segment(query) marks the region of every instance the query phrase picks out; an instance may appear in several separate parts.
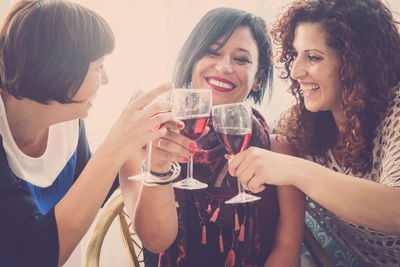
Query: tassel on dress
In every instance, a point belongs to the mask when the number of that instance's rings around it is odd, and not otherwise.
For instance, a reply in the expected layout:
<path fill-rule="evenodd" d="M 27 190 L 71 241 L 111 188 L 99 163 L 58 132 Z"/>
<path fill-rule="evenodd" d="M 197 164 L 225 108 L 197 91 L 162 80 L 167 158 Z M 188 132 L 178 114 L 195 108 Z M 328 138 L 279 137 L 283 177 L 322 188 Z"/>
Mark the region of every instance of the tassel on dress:
<path fill-rule="evenodd" d="M 202 237 L 201 244 L 205 245 L 206 243 L 207 245 L 206 234 L 206 227 L 204 224 L 202 227 Z"/>
<path fill-rule="evenodd" d="M 240 227 L 240 231 L 238 239 L 238 241 L 242 242 L 244 241 L 245 229 L 245 224 L 243 223 Z"/>
<path fill-rule="evenodd" d="M 235 265 L 235 253 L 233 249 L 231 249 L 228 253 L 227 257 L 224 264 L 224 267 L 234 267 Z"/>
<path fill-rule="evenodd" d="M 237 231 L 240 230 L 239 219 L 238 220 L 238 215 L 235 209 L 235 229 L 233 230 Z"/>
<path fill-rule="evenodd" d="M 223 253 L 224 253 L 224 246 L 223 241 L 222 232 L 220 232 L 219 239 L 220 252 Z"/>
<path fill-rule="evenodd" d="M 218 206 L 209 220 L 211 222 L 215 223 L 218 217 L 220 211 L 220 207 Z"/>
<path fill-rule="evenodd" d="M 207 213 L 210 214 L 212 210 L 211 205 L 210 203 L 208 204 Z"/>

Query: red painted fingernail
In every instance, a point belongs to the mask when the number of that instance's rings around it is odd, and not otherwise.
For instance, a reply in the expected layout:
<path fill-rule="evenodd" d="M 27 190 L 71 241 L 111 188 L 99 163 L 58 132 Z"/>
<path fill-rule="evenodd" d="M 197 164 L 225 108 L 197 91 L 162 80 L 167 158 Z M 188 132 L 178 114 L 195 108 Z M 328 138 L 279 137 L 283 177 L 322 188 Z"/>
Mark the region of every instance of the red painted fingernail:
<path fill-rule="evenodd" d="M 189 162 L 190 160 L 190 158 L 188 157 L 184 157 L 184 162 Z"/>
<path fill-rule="evenodd" d="M 152 133 L 153 132 L 157 131 L 161 128 L 162 124 L 160 124 L 156 126 L 151 129 Z"/>
<path fill-rule="evenodd" d="M 190 154 L 194 155 L 196 152 L 196 150 L 195 149 L 191 149 L 189 152 L 189 154 Z"/>
<path fill-rule="evenodd" d="M 223 156 L 228 160 L 232 159 L 234 157 L 232 155 L 226 154 Z"/>
<path fill-rule="evenodd" d="M 196 144 L 192 142 L 192 143 L 189 144 L 189 146 L 190 148 L 195 150 L 196 148 L 197 150 L 197 145 Z"/>
<path fill-rule="evenodd" d="M 182 123 L 178 123 L 177 125 L 179 129 L 183 129 L 184 128 L 184 124 Z"/>

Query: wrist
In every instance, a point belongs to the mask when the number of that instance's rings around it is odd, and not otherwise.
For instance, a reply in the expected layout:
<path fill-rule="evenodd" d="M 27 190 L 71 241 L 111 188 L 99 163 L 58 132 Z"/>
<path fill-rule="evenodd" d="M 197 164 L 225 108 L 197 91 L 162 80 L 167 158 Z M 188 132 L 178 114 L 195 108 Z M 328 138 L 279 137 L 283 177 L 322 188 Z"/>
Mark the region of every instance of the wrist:
<path fill-rule="evenodd" d="M 300 190 L 306 193 L 312 186 L 313 188 L 314 179 L 313 181 L 315 169 L 320 167 L 325 168 L 325 167 L 318 165 L 313 162 L 306 159 L 298 158 L 296 158 L 296 165 L 294 165 L 293 169 L 297 170 L 296 175 L 292 175 L 290 178 L 290 184 L 296 187 Z"/>
<path fill-rule="evenodd" d="M 115 163 L 121 167 L 127 160 L 129 158 L 129 154 L 127 153 L 126 148 L 121 148 L 118 144 L 118 143 L 113 140 L 109 138 L 108 138 L 98 147 L 97 151 L 102 151 L 102 153 L 104 153 L 109 156 L 109 159 L 112 159 Z"/>
<path fill-rule="evenodd" d="M 152 161 L 151 166 L 151 172 L 158 173 L 158 174 L 163 174 L 167 173 L 171 170 L 172 166 L 171 166 L 173 163 L 169 161 L 165 161 L 156 163 L 153 162 L 155 161 Z M 160 175 L 162 176 L 164 175 Z M 157 174 L 156 175 L 157 177 Z"/>
<path fill-rule="evenodd" d="M 154 177 L 153 181 L 149 182 L 144 182 L 144 185 L 149 186 L 165 185 L 170 183 L 177 179 L 179 177 L 181 170 L 180 164 L 176 162 L 172 162 L 170 165 L 170 169 L 166 172 L 161 173 L 156 171 L 150 170 L 150 174 Z"/>
<path fill-rule="evenodd" d="M 101 144 L 91 157 L 91 159 L 94 159 L 101 160 L 103 166 L 108 166 L 108 168 L 117 170 L 117 172 L 120 170 L 124 162 L 124 160 L 118 152 L 110 146 L 108 145 Z"/>

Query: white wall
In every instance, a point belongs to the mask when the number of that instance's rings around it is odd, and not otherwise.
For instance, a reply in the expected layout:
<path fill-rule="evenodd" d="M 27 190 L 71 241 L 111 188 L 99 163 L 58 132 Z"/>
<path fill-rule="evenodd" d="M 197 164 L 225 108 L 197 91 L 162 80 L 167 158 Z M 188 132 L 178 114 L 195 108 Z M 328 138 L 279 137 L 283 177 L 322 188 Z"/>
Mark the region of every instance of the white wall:
<path fill-rule="evenodd" d="M 4 14 L 7 10 L 9 5 L 9 0 L 0 0 L 0 16 L 2 19 Z"/>

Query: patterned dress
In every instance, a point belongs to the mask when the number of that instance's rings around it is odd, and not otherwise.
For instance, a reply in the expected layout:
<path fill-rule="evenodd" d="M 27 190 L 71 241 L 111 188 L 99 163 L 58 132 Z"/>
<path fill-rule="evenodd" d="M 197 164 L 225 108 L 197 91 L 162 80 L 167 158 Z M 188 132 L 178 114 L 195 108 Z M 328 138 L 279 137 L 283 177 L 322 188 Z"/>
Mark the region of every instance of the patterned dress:
<path fill-rule="evenodd" d="M 277 221 L 279 217 L 279 209 L 276 186 L 268 185 L 264 191 L 257 194 L 263 198 L 259 201 L 242 204 L 227 205 L 223 202 L 237 194 L 237 179 L 227 174 L 227 162 L 223 155 L 228 153 L 218 140 L 212 129 L 209 134 L 196 142 L 200 150 L 194 155 L 194 177 L 199 180 L 208 183 L 209 187 L 201 190 L 187 190 L 175 189 L 175 196 L 177 203 L 179 226 L 177 239 L 167 251 L 160 255 L 159 266 L 186 266 L 190 267 L 197 266 L 263 266 L 272 249 L 276 231 Z M 262 117 L 257 111 L 253 109 L 253 129 L 249 146 L 256 146 L 269 149 L 269 136 L 266 123 Z M 186 177 L 186 164 L 182 166 L 181 178 Z M 216 186 L 217 181 L 222 181 L 220 186 Z M 222 175 L 222 179 L 217 178 Z"/>
<path fill-rule="evenodd" d="M 335 261 L 338 266 L 358 266 L 362 267 L 367 266 L 400 266 L 400 236 L 391 235 L 379 232 L 341 219 L 312 200 L 308 198 L 306 208 L 307 214 L 306 219 L 306 223 L 311 229 L 330 255 Z M 359 174 L 358 177 L 391 187 L 400 187 L 400 84 L 395 88 L 395 97 L 390 103 L 385 117 L 376 130 L 377 135 L 374 139 L 373 160 L 373 166 L 372 170 L 362 177 Z M 349 174 L 349 170 L 342 168 L 336 161 L 330 149 L 326 154 L 327 161 L 323 165 L 330 169 L 340 173 Z M 313 159 L 309 157 L 308 159 L 321 163 L 320 159 Z M 344 249 L 339 246 L 334 244 L 336 240 Z M 352 256 L 351 253 L 357 255 L 358 259 Z"/>

